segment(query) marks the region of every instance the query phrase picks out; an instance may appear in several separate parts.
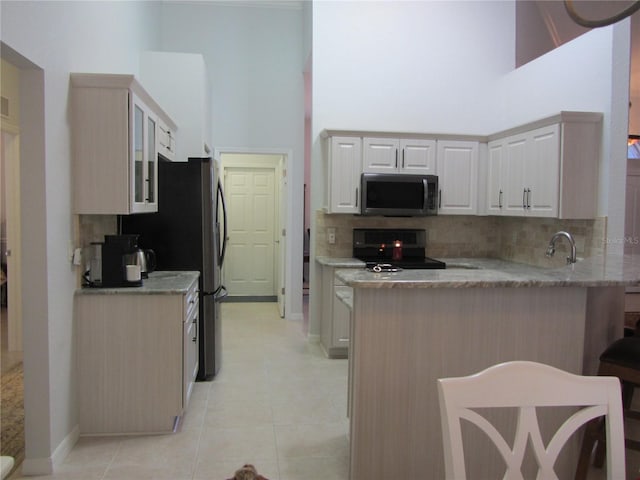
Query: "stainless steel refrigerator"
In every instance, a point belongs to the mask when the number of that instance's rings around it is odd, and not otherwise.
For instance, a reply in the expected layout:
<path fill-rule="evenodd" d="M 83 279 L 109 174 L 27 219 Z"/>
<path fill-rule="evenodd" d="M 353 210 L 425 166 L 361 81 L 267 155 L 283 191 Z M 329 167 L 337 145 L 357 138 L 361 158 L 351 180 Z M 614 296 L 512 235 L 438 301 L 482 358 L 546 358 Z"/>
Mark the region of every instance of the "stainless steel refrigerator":
<path fill-rule="evenodd" d="M 221 281 L 221 268 L 224 260 L 226 241 L 226 212 L 222 187 L 213 160 L 209 158 L 189 158 L 188 162 L 173 162 L 161 161 L 158 166 L 158 213 L 130 215 L 120 217 L 121 233 L 139 234 L 139 247 L 154 249 L 156 256 L 157 270 L 191 270 L 200 272 L 199 337 L 199 363 L 198 380 L 210 380 L 220 369 L 222 352 L 220 303 L 226 295 L 226 290 Z"/>

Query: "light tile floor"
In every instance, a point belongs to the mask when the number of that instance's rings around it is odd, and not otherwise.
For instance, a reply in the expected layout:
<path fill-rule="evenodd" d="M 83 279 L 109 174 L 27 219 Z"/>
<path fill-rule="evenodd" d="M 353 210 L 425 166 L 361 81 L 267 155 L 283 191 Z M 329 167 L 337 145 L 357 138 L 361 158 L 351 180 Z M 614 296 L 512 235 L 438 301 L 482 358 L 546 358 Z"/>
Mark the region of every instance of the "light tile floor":
<path fill-rule="evenodd" d="M 54 475 L 39 478 L 78 480 L 223 480 L 233 477 L 235 471 L 245 463 L 253 463 L 261 474 L 271 480 L 346 480 L 348 476 L 348 422 L 346 418 L 347 390 L 347 360 L 328 360 L 318 346 L 308 343 L 303 332 L 303 323 L 279 318 L 276 303 L 227 303 L 222 305 L 223 329 L 223 361 L 221 371 L 213 382 L 197 382 L 180 433 L 169 435 L 122 437 L 82 437 Z"/>
<path fill-rule="evenodd" d="M 180 432 L 169 435 L 118 437 L 82 437 L 54 475 L 37 477 L 41 479 L 72 480 L 225 480 L 233 477 L 234 471 L 245 463 L 253 463 L 261 474 L 271 480 L 348 480 L 347 360 L 328 360 L 318 346 L 308 343 L 305 336 L 306 322 L 292 322 L 279 318 L 276 303 L 227 303 L 222 305 L 223 327 L 223 363 L 221 371 L 213 382 L 197 382 Z M 627 450 L 627 480 L 636 479 L 640 456 Z M 588 480 L 605 479 L 604 470 L 591 469 Z M 17 475 L 12 476 L 13 480 L 34 478 Z"/>

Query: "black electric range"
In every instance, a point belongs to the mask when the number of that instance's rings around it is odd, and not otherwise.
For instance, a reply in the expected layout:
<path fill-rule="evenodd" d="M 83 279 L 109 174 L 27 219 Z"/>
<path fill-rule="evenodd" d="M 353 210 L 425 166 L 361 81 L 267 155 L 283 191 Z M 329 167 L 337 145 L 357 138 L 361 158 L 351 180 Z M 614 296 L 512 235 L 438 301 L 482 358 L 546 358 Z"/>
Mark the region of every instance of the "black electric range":
<path fill-rule="evenodd" d="M 410 229 L 353 229 L 353 257 L 365 262 L 367 269 L 379 264 L 387 264 L 404 269 L 446 269 L 446 263 L 425 256 L 426 241 L 426 230 Z"/>

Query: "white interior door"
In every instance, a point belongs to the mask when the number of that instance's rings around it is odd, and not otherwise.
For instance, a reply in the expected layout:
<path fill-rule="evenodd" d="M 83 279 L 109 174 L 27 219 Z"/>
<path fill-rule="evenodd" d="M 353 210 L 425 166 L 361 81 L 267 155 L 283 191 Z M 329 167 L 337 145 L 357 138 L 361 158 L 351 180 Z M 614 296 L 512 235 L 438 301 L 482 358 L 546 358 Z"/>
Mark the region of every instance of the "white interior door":
<path fill-rule="evenodd" d="M 4 204 L 2 221 L 5 223 L 3 233 L 5 237 L 1 238 L 3 262 L 6 262 L 7 292 L 8 344 L 8 350 L 13 351 L 22 351 L 22 321 L 20 251 L 20 234 L 21 230 L 20 217 L 20 179 L 19 156 L 19 135 L 2 130 L 0 148 L 3 174 L 0 183 L 0 204 Z"/>
<path fill-rule="evenodd" d="M 276 297 L 275 267 L 276 227 L 275 169 L 269 168 L 225 167 L 225 197 L 227 201 L 228 223 L 227 257 L 223 271 L 224 281 L 230 296 L 261 297 Z"/>

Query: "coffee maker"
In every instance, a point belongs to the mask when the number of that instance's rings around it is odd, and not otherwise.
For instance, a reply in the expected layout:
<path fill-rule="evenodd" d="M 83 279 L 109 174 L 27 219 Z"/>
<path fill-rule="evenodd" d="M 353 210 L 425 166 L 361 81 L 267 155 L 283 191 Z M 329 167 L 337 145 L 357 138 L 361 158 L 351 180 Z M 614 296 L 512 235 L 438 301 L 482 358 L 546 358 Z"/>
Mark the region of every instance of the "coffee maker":
<path fill-rule="evenodd" d="M 106 288 L 115 287 L 133 287 L 142 285 L 142 277 L 131 281 L 127 279 L 127 265 L 135 255 L 138 250 L 138 234 L 130 234 L 128 235 L 105 235 L 105 241 L 102 245 L 102 250 L 101 254 L 102 262 L 102 271 L 101 286 Z"/>

